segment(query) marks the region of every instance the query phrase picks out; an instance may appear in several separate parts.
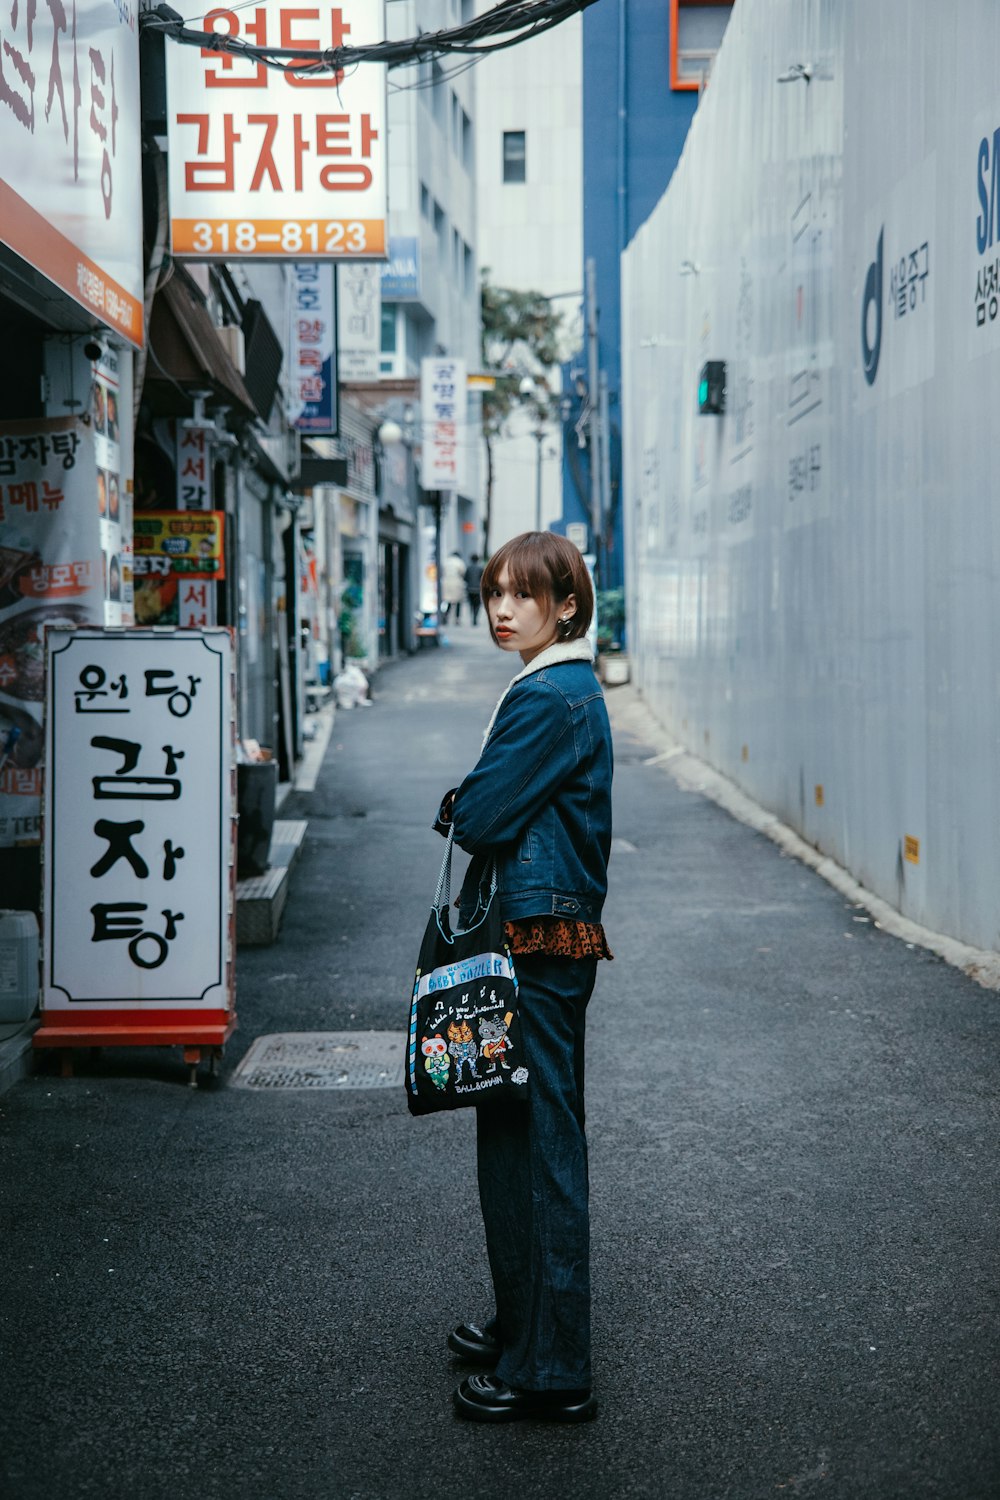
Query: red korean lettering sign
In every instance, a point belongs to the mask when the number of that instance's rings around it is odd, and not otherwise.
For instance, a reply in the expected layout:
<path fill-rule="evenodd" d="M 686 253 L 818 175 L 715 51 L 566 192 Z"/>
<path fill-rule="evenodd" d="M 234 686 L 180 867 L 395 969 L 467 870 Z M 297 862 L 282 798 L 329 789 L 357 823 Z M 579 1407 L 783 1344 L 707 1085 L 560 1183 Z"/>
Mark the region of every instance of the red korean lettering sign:
<path fill-rule="evenodd" d="M 364 63 L 348 72 L 297 76 L 230 53 L 191 49 L 167 42 L 167 59 L 171 242 L 174 255 L 200 259 L 281 258 L 385 259 L 386 255 L 386 85 L 383 65 Z M 342 3 L 289 4 L 266 0 L 261 4 L 234 9 L 216 8 L 189 22 L 192 27 L 229 36 L 251 46 L 302 47 L 304 55 L 344 45 L 359 45 L 384 39 L 382 0 L 346 0 Z"/>

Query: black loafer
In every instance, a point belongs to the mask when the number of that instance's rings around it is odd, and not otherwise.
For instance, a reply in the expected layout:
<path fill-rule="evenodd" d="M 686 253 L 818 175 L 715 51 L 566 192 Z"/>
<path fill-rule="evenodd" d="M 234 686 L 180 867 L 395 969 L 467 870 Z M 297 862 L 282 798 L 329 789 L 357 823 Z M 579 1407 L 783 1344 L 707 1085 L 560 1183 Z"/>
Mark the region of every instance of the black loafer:
<path fill-rule="evenodd" d="M 504 1422 L 527 1418 L 568 1423 L 589 1421 L 597 1416 L 597 1403 L 589 1389 L 534 1392 L 511 1388 L 494 1375 L 475 1374 L 463 1381 L 453 1395 L 457 1414 L 466 1419 L 484 1422 Z"/>
<path fill-rule="evenodd" d="M 501 1349 L 499 1342 L 489 1333 L 474 1324 L 461 1324 L 449 1334 L 447 1341 L 450 1350 L 468 1362 L 494 1367 L 500 1357 Z"/>

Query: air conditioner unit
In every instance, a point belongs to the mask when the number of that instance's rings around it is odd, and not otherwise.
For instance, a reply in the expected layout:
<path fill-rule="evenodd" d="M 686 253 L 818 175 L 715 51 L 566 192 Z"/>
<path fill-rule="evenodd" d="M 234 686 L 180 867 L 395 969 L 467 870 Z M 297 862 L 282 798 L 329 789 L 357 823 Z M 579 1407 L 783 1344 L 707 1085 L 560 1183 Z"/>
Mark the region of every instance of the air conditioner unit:
<path fill-rule="evenodd" d="M 245 341 L 243 329 L 236 325 L 225 325 L 217 329 L 219 338 L 225 350 L 231 361 L 241 375 L 245 375 Z"/>

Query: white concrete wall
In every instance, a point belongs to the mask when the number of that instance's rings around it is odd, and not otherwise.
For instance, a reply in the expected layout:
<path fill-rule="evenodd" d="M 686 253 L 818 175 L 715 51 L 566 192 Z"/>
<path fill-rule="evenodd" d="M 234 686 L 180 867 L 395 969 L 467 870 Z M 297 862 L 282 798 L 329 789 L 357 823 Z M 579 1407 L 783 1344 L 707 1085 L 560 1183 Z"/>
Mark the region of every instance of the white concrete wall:
<path fill-rule="evenodd" d="M 1000 459 L 1000 307 L 976 285 L 1000 275 L 998 199 L 1000 9 L 990 0 L 739 0 L 671 187 L 623 259 L 624 436 L 630 638 L 640 686 L 669 729 L 910 918 L 983 948 L 999 948 L 1000 524 L 994 478 Z M 718 357 L 728 364 L 727 410 L 723 417 L 698 416 L 696 390 L 701 363 Z M 871 348 L 880 324 L 878 367 L 866 379 L 862 329 Z M 812 65 L 812 82 L 777 82 L 794 63 Z M 901 261 L 906 278 L 902 312 L 895 281 Z M 873 294 L 881 236 L 881 298 Z"/>
<path fill-rule="evenodd" d="M 552 306 L 565 316 L 567 354 L 580 343 L 582 272 L 582 20 L 577 15 L 550 32 L 485 59 L 477 67 L 477 181 L 479 266 L 488 267 L 492 284 L 519 290 L 537 290 L 556 299 Z M 538 445 L 533 433 L 535 421 L 520 411 L 510 419 L 509 430 L 496 444 L 491 551 L 517 532 L 535 528 Z M 542 529 L 562 514 L 561 423 L 549 422 L 541 445 Z M 526 182 L 503 182 L 503 132 L 524 130 L 526 137 Z M 480 0 L 479 12 L 490 8 L 494 0 Z"/>

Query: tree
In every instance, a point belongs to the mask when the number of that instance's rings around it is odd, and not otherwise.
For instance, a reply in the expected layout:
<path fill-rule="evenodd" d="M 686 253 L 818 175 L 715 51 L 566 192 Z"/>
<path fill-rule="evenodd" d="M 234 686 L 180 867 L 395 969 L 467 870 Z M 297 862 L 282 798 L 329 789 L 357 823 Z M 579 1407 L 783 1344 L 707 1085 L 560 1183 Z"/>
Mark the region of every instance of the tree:
<path fill-rule="evenodd" d="M 547 296 L 537 291 L 518 291 L 494 286 L 489 279 L 489 268 L 483 268 L 481 288 L 482 355 L 484 372 L 495 375 L 495 388 L 482 394 L 482 424 L 487 463 L 486 489 L 483 528 L 483 555 L 488 557 L 494 475 L 494 446 L 513 410 L 529 410 L 540 423 L 553 415 L 553 400 L 548 381 L 552 371 L 565 356 L 561 346 L 563 330 L 561 314 L 554 311 Z"/>

